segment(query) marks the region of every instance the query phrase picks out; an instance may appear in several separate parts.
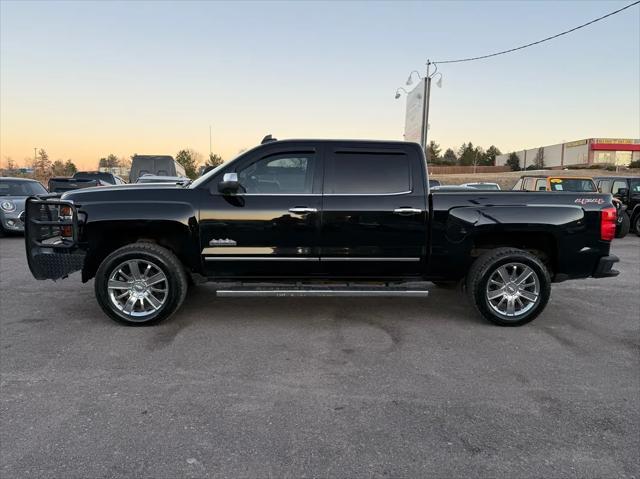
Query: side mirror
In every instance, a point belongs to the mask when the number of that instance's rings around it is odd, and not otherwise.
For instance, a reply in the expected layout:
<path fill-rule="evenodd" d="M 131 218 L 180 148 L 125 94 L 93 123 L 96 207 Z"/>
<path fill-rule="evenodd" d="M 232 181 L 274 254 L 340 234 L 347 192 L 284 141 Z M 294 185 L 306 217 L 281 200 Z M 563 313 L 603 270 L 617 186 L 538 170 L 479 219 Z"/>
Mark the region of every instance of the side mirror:
<path fill-rule="evenodd" d="M 240 184 L 238 180 L 238 176 L 235 172 L 233 173 L 225 173 L 222 181 L 218 185 L 218 191 L 223 194 L 235 194 L 240 188 Z"/>

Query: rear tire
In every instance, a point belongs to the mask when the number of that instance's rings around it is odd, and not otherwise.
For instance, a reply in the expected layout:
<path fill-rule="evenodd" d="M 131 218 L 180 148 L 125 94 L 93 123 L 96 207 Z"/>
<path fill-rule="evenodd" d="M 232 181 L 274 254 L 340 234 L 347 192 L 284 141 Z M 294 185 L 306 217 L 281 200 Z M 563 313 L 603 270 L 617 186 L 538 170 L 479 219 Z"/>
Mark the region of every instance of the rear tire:
<path fill-rule="evenodd" d="M 623 218 L 621 223 L 616 227 L 615 238 L 623 238 L 629 233 L 630 229 L 631 222 L 629 216 L 625 213 L 623 213 Z"/>
<path fill-rule="evenodd" d="M 182 305 L 188 289 L 187 275 L 182 264 L 173 252 L 154 243 L 138 242 L 118 249 L 106 257 L 98 268 L 94 285 L 96 298 L 103 311 L 113 320 L 131 326 L 143 326 L 156 324 L 172 315 Z"/>
<path fill-rule="evenodd" d="M 633 228 L 636 235 L 640 236 L 640 213 L 637 213 L 634 219 L 633 225 L 634 223 L 634 228 Z"/>
<path fill-rule="evenodd" d="M 550 297 L 551 281 L 548 270 L 539 258 L 523 250 L 512 248 L 498 248 L 481 255 L 472 265 L 468 273 L 466 281 L 467 292 L 474 306 L 483 317 L 497 325 L 504 326 L 520 326 L 533 320 L 543 311 Z"/>

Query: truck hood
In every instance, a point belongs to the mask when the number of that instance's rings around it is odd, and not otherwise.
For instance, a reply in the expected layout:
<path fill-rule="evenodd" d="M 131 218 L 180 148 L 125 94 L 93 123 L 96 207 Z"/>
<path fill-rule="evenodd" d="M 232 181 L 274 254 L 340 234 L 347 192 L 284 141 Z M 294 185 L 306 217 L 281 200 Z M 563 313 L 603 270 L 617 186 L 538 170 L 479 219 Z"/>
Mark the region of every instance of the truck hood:
<path fill-rule="evenodd" d="M 170 183 L 143 183 L 139 184 L 132 184 L 118 185 L 103 187 L 93 187 L 70 191 L 63 194 L 61 199 L 77 202 L 93 201 L 98 199 L 102 201 L 115 200 L 123 200 L 131 198 L 142 198 L 147 196 L 151 199 L 158 198 L 163 192 L 179 190 L 185 190 L 184 186 Z"/>

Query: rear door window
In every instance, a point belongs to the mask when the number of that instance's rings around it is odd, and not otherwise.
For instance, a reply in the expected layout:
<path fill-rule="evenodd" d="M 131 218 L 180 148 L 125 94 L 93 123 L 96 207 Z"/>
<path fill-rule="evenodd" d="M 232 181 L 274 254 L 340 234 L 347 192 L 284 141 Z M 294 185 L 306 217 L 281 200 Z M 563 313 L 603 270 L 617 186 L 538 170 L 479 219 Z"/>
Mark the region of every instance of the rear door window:
<path fill-rule="evenodd" d="M 546 179 L 538 179 L 536 182 L 535 190 L 538 191 L 546 191 Z"/>
<path fill-rule="evenodd" d="M 338 151 L 329 155 L 325 172 L 324 194 L 333 195 L 352 195 L 365 194 L 374 195 L 405 194 L 411 192 L 411 173 L 409 157 L 403 153 L 393 153 Z"/>

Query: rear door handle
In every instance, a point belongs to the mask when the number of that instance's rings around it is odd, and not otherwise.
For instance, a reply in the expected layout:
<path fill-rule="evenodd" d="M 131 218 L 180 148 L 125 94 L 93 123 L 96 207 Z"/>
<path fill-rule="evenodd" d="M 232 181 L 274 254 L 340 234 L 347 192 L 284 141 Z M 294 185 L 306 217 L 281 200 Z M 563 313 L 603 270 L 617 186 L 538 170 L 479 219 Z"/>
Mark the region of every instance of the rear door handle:
<path fill-rule="evenodd" d="M 294 207 L 289 209 L 289 213 L 290 212 L 298 214 L 305 214 L 316 213 L 318 210 L 315 208 L 301 207 Z"/>
<path fill-rule="evenodd" d="M 420 214 L 424 211 L 423 210 L 415 208 L 402 207 L 400 208 L 395 208 L 393 212 L 398 215 L 405 216 Z"/>

